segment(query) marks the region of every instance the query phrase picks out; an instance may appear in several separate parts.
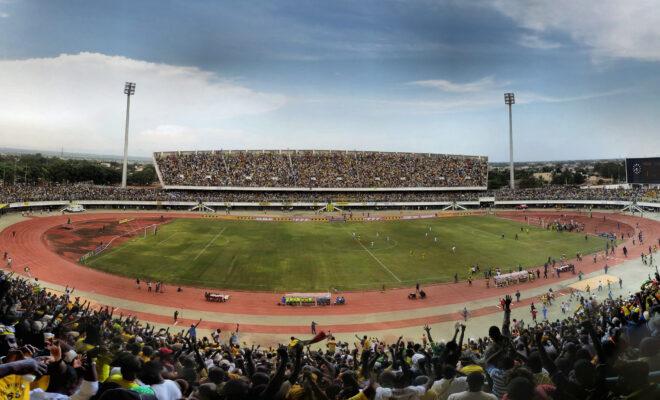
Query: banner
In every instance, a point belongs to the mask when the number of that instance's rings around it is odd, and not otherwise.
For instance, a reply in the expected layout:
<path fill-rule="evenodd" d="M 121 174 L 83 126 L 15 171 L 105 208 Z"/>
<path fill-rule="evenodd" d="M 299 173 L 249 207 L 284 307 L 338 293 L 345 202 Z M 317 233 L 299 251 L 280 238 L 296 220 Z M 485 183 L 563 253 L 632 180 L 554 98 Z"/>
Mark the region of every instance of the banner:
<path fill-rule="evenodd" d="M 405 215 L 400 218 L 403 220 L 407 220 L 422 219 L 426 219 L 435 218 L 435 215 L 433 214 L 428 214 L 424 215 Z"/>

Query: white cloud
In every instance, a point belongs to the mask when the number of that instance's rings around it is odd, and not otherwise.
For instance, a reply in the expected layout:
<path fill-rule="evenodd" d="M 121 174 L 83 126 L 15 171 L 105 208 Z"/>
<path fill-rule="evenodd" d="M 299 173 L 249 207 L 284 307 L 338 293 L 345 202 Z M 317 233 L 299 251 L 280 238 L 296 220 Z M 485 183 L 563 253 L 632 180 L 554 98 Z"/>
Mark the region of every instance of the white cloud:
<path fill-rule="evenodd" d="M 505 106 L 504 99 L 504 89 L 493 89 L 480 92 L 445 93 L 433 99 L 417 100 L 387 100 L 368 98 L 317 98 L 310 101 L 333 103 L 355 104 L 355 108 L 367 105 L 374 106 L 381 112 L 389 115 L 393 113 L 414 114 L 439 114 L 463 112 L 496 108 Z M 619 89 L 603 92 L 596 92 L 564 96 L 549 95 L 527 90 L 514 90 L 516 98 L 516 105 L 547 103 L 559 103 L 583 101 L 610 96 L 623 94 L 631 91 L 633 89 Z"/>
<path fill-rule="evenodd" d="M 657 0 L 622 1 L 618 0 L 586 0 L 582 1 L 568 0 L 542 1 L 516 0 L 493 0 L 492 4 L 495 8 L 515 21 L 521 26 L 537 33 L 556 32 L 569 35 L 575 42 L 585 45 L 591 49 L 595 57 L 629 58 L 650 61 L 660 61 L 660 14 Z"/>
<path fill-rule="evenodd" d="M 0 12 L 0 18 L 8 18 L 10 15 L 8 13 L 4 12 Z"/>
<path fill-rule="evenodd" d="M 140 131 L 132 137 L 132 145 L 138 148 L 148 146 L 154 143 L 160 143 L 156 151 L 230 149 L 237 149 L 275 147 L 276 140 L 270 140 L 260 135 L 239 130 L 208 128 L 193 128 L 188 126 L 172 125 L 160 125 L 151 129 Z"/>
<path fill-rule="evenodd" d="M 197 68 L 151 63 L 122 57 L 91 53 L 81 53 L 74 55 L 62 55 L 52 58 L 0 61 L 0 85 L 4 93 L 0 98 L 0 142 L 3 146 L 42 149 L 75 149 L 79 151 L 120 154 L 123 149 L 123 135 L 125 104 L 123 89 L 125 80 L 137 82 L 136 93 L 131 99 L 131 154 L 147 154 L 154 150 L 178 148 L 205 148 L 210 138 L 217 143 L 224 121 L 267 113 L 283 106 L 287 99 L 280 94 L 261 93 Z"/>
<path fill-rule="evenodd" d="M 553 49 L 561 47 L 560 43 L 550 41 L 543 39 L 536 35 L 523 34 L 518 42 L 521 45 L 525 47 L 544 50 Z"/>
<path fill-rule="evenodd" d="M 463 83 L 458 83 L 442 79 L 428 80 L 414 81 L 409 83 L 413 85 L 437 89 L 443 92 L 454 93 L 472 93 L 481 92 L 503 86 L 507 83 L 497 83 L 492 76 L 488 76 L 475 81 Z"/>
<path fill-rule="evenodd" d="M 516 103 L 519 104 L 542 103 L 560 103 L 580 101 L 589 100 L 606 97 L 624 94 L 632 92 L 633 88 L 623 88 L 602 92 L 597 92 L 573 95 L 574 96 L 556 96 L 548 95 L 532 92 L 521 92 L 516 95 Z"/>

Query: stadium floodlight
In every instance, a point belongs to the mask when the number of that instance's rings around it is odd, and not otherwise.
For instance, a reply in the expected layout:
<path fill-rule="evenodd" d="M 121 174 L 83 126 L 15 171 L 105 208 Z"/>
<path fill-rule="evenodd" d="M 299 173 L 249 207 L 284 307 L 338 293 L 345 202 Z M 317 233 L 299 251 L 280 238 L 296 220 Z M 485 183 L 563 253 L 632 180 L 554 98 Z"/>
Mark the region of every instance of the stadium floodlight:
<path fill-rule="evenodd" d="M 509 116 L 509 130 L 510 164 L 510 188 L 515 190 L 514 175 L 513 140 L 512 135 L 512 105 L 515 104 L 515 98 L 514 93 L 504 93 L 505 104 L 508 105 Z"/>
<path fill-rule="evenodd" d="M 125 85 L 124 92 L 127 96 L 126 118 L 125 125 L 125 136 L 124 149 L 123 160 L 122 179 L 122 183 L 121 187 L 124 188 L 127 186 L 127 160 L 128 146 L 129 124 L 130 100 L 130 96 L 135 94 L 135 90 L 136 84 L 132 82 L 126 82 Z"/>
<path fill-rule="evenodd" d="M 135 91 L 136 84 L 132 82 L 126 82 L 125 85 L 124 94 L 131 95 L 132 95 L 136 92 Z"/>

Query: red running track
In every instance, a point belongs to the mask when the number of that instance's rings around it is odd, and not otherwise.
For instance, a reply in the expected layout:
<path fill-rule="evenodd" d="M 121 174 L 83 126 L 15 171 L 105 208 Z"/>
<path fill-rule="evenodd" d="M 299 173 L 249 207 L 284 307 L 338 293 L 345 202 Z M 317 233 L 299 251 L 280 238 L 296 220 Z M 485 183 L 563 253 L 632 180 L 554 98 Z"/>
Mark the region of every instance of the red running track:
<path fill-rule="evenodd" d="M 235 314 L 272 316 L 273 315 L 309 317 L 324 315 L 353 315 L 357 324 L 339 325 L 332 332 L 387 329 L 460 319 L 458 312 L 463 304 L 478 300 L 503 297 L 518 288 L 523 294 L 527 289 L 558 283 L 559 279 L 542 279 L 508 288 L 486 288 L 484 280 L 476 280 L 469 289 L 466 282 L 424 285 L 428 296 L 426 300 L 410 301 L 406 299 L 410 289 L 404 288 L 385 291 L 343 292 L 348 302 L 344 306 L 297 308 L 278 306 L 279 294 L 275 293 L 227 290 L 222 292 L 231 294 L 232 300 L 227 303 L 209 303 L 204 300 L 204 289 L 188 287 L 178 294 L 168 285 L 166 294 L 155 294 L 137 290 L 132 279 L 109 274 L 79 265 L 52 251 L 46 242 L 44 235 L 46 231 L 71 219 L 73 223 L 101 219 L 118 219 L 130 217 L 148 218 L 159 217 L 161 213 L 94 213 L 68 216 L 36 217 L 13 225 L 3 230 L 0 236 L 0 251 L 7 251 L 13 259 L 14 271 L 22 273 L 25 265 L 29 265 L 32 276 L 44 281 L 64 286 L 73 286 L 80 290 L 137 302 L 180 309 L 185 316 L 185 310 L 194 310 Z M 624 231 L 643 230 L 646 239 L 645 243 L 656 243 L 660 234 L 660 222 L 625 215 L 597 213 L 591 219 L 583 214 L 564 212 L 527 212 L 497 213 L 503 217 L 521 220 L 523 215 L 556 219 L 561 215 L 584 222 L 588 233 L 595 229 L 615 226 L 618 221 Z M 361 324 L 362 315 L 457 304 L 456 313 L 424 318 Z M 275 326 L 267 325 L 241 326 L 247 332 L 289 332 L 309 329 L 306 322 L 300 326 Z M 603 269 L 604 262 L 593 263 L 591 257 L 585 257 L 582 262 L 573 261 L 577 269 L 587 273 Z M 623 244 L 629 248 L 629 258 L 638 257 L 648 246 L 633 245 L 629 239 Z M 165 316 L 136 311 L 131 313 L 155 322 L 168 323 Z M 168 218 L 199 218 L 199 214 L 183 213 L 167 213 Z M 495 306 L 473 311 L 472 315 L 481 315 L 499 311 Z M 621 263 L 620 259 L 607 260 L 610 266 Z M 572 278 L 572 274 L 563 274 L 564 279 Z M 616 256 L 621 257 L 621 245 Z"/>

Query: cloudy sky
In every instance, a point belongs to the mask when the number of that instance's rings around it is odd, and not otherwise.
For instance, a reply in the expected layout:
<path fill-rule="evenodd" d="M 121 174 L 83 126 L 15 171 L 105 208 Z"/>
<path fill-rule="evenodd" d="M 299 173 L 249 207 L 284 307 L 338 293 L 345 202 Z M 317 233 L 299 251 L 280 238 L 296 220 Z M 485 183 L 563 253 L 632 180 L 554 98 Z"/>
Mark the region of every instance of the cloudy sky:
<path fill-rule="evenodd" d="M 651 156 L 660 154 L 660 11 L 656 1 L 582 0 L 478 0 L 242 1 L 180 1 L 0 0 L 0 147 L 122 154 L 125 105 L 124 81 L 135 81 L 137 88 L 131 104 L 131 155 L 147 155 L 157 150 L 204 149 L 317 148 L 432 152 L 487 155 L 496 162 L 508 158 L 508 124 L 503 92 L 515 91 L 514 124 L 516 159 L 525 160 Z"/>

